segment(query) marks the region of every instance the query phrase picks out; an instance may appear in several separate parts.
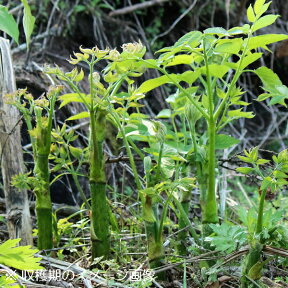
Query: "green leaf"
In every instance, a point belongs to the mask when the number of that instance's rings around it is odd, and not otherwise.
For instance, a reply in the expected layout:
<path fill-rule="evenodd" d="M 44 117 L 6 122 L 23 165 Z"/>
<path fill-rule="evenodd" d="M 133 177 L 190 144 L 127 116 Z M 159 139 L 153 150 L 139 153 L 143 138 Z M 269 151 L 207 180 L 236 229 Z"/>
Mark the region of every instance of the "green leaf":
<path fill-rule="evenodd" d="M 265 263 L 263 262 L 258 261 L 258 262 L 253 265 L 250 269 L 248 273 L 248 277 L 249 277 L 254 280 L 260 279 L 262 275 L 262 270 Z"/>
<path fill-rule="evenodd" d="M 255 13 L 258 14 L 261 10 L 262 6 L 265 4 L 266 0 L 256 0 L 254 6 Z"/>
<path fill-rule="evenodd" d="M 138 89 L 139 94 L 140 93 L 146 93 L 162 85 L 175 82 L 178 83 L 182 81 L 184 81 L 189 84 L 191 85 L 200 75 L 200 71 L 196 70 L 195 72 L 191 71 L 187 71 L 181 74 L 169 74 L 169 76 L 165 75 L 156 78 L 150 79 L 142 83 Z"/>
<path fill-rule="evenodd" d="M 272 97 L 271 102 L 270 100 L 269 105 L 280 104 L 281 104 L 286 107 L 285 99 L 287 99 L 288 97 L 288 90 L 287 86 L 283 85 L 281 81 L 277 75 L 270 69 L 266 67 L 259 67 L 255 72 L 261 80 L 264 86 L 264 89 L 270 93 L 265 93 L 260 95 L 257 100 L 262 101 L 267 98 Z"/>
<path fill-rule="evenodd" d="M 248 33 L 250 29 L 250 25 L 249 24 L 245 24 L 242 26 L 238 27 L 234 27 L 228 30 L 229 35 L 233 36 L 234 35 L 244 34 L 248 34 Z"/>
<path fill-rule="evenodd" d="M 266 164 L 270 162 L 270 160 L 262 159 L 258 159 L 256 162 L 257 165 L 261 165 Z"/>
<path fill-rule="evenodd" d="M 235 169 L 237 170 L 236 171 L 245 175 L 246 175 L 253 171 L 255 169 L 251 167 L 239 167 Z"/>
<path fill-rule="evenodd" d="M 150 156 L 146 156 L 145 158 L 144 156 L 144 160 L 143 162 L 144 166 L 144 170 L 146 177 L 149 177 L 150 176 L 150 172 L 152 168 L 152 160 Z"/>
<path fill-rule="evenodd" d="M 256 14 L 256 15 L 260 13 L 262 9 L 264 4 L 265 4 L 266 0 L 256 0 L 254 6 L 254 10 Z"/>
<path fill-rule="evenodd" d="M 177 74 L 177 77 L 179 82 L 183 81 L 189 84 L 190 85 L 196 81 L 201 74 L 201 72 L 199 69 L 195 71 L 187 71 L 181 74 Z"/>
<path fill-rule="evenodd" d="M 89 118 L 90 116 L 89 112 L 88 111 L 84 111 L 82 112 L 72 116 L 65 120 L 67 121 L 76 120 L 84 118 Z"/>
<path fill-rule="evenodd" d="M 174 44 L 173 48 L 175 48 L 183 46 L 188 45 L 193 48 L 199 45 L 200 44 L 200 40 L 202 37 L 202 33 L 199 31 L 191 31 L 184 35 Z"/>
<path fill-rule="evenodd" d="M 213 246 L 214 244 L 216 251 L 221 251 L 226 253 L 230 253 L 232 252 L 243 245 L 243 244 L 247 242 L 247 238 L 246 236 L 245 229 L 240 226 L 236 226 L 225 222 L 220 225 L 218 224 L 211 224 L 209 225 L 212 229 L 214 233 L 209 237 L 205 237 L 205 241 L 210 241 Z"/>
<path fill-rule="evenodd" d="M 165 75 L 161 76 L 156 78 L 150 79 L 142 83 L 140 87 L 138 88 L 138 92 L 141 93 L 145 93 L 150 91 L 158 87 L 172 81 Z M 172 75 L 171 73 L 170 75 Z M 174 73 L 173 75 L 175 75 Z"/>
<path fill-rule="evenodd" d="M 243 109 L 238 109 L 236 110 L 232 110 L 228 111 L 228 117 L 235 118 L 233 119 L 244 118 L 253 118 L 254 116 L 253 112 L 246 112 L 240 111 Z"/>
<path fill-rule="evenodd" d="M 259 59 L 260 58 L 261 58 L 263 53 L 255 53 L 251 54 L 243 58 L 242 62 L 238 61 L 237 64 L 239 63 L 240 64 L 241 62 L 240 69 L 244 69 L 249 65 L 253 63 Z"/>
<path fill-rule="evenodd" d="M 255 22 L 256 18 L 256 17 L 251 4 L 250 4 L 247 10 L 247 17 L 249 22 Z"/>
<path fill-rule="evenodd" d="M 243 41 L 241 38 L 238 38 L 234 39 L 222 39 L 217 42 L 218 43 L 214 51 L 218 53 L 223 53 L 238 54 L 239 50 L 240 51 Z"/>
<path fill-rule="evenodd" d="M 217 136 L 216 134 L 215 145 L 215 149 L 225 149 L 237 144 L 240 143 L 240 140 L 236 139 L 233 137 L 228 135 L 222 134 L 218 134 Z"/>
<path fill-rule="evenodd" d="M 254 32 L 260 29 L 268 26 L 274 23 L 279 16 L 280 15 L 267 15 L 260 18 L 254 23 L 253 27 L 252 32 Z"/>
<path fill-rule="evenodd" d="M 83 154 L 83 149 L 76 147 L 72 147 L 74 146 L 69 145 L 69 149 L 71 153 L 76 159 L 80 159 L 82 154 Z"/>
<path fill-rule="evenodd" d="M 173 176 L 175 169 L 175 164 L 174 160 L 169 157 L 162 157 L 161 162 L 161 170 L 165 177 L 170 178 Z"/>
<path fill-rule="evenodd" d="M 252 37 L 249 39 L 248 46 L 249 50 L 255 49 L 258 48 L 262 48 L 267 49 L 266 45 L 267 45 L 280 41 L 287 39 L 288 39 L 288 35 L 282 34 L 266 34 L 264 35 L 263 35 Z M 248 41 L 246 38 L 245 41 Z"/>
<path fill-rule="evenodd" d="M 171 61 L 165 66 L 169 67 L 167 66 L 173 66 L 183 64 L 191 65 L 191 64 L 193 61 L 195 57 L 193 56 L 195 55 L 191 55 L 181 54 L 182 55 L 177 55 L 171 59 Z"/>
<path fill-rule="evenodd" d="M 257 101 L 260 101 L 258 102 L 266 100 L 267 98 L 271 97 L 271 95 L 267 93 L 264 93 L 262 94 L 257 97 Z"/>
<path fill-rule="evenodd" d="M 20 270 L 36 270 L 43 269 L 38 262 L 42 259 L 34 256 L 34 254 L 38 252 L 38 250 L 34 249 L 33 248 L 32 250 L 30 246 L 21 246 L 15 247 L 20 241 L 22 239 L 10 239 L 0 245 L 0 263 Z"/>
<path fill-rule="evenodd" d="M 19 31 L 18 26 L 15 20 L 11 14 L 10 15 L 6 6 L 0 5 L 0 30 L 6 33 L 14 39 L 17 44 L 19 43 Z"/>
<path fill-rule="evenodd" d="M 29 49 L 30 39 L 31 35 L 33 31 L 35 22 L 35 17 L 31 14 L 31 10 L 29 5 L 28 4 L 27 0 L 21 0 L 22 4 L 23 2 L 24 8 L 23 23 L 24 31 L 26 39 L 27 46 Z"/>
<path fill-rule="evenodd" d="M 275 73 L 270 69 L 264 66 L 258 68 L 255 72 L 261 80 L 264 85 L 264 88 L 273 87 L 277 86 L 282 85 L 282 83 L 276 73 Z"/>
<path fill-rule="evenodd" d="M 210 74 L 213 77 L 221 78 L 229 71 L 230 67 L 225 65 L 213 64 L 209 64 L 208 66 Z M 201 66 L 201 71 L 205 76 L 206 74 L 206 67 L 204 66 L 202 68 Z"/>
<path fill-rule="evenodd" d="M 286 179 L 288 177 L 287 174 L 281 171 L 276 170 L 276 171 L 273 172 L 274 177 L 278 178 L 282 178 Z"/>
<path fill-rule="evenodd" d="M 246 163 L 254 163 L 253 159 L 250 158 L 252 157 L 247 157 L 239 155 L 236 157 L 238 158 L 242 161 Z"/>
<path fill-rule="evenodd" d="M 204 30 L 204 32 L 203 30 L 204 34 L 215 34 L 219 36 L 229 36 L 229 34 L 227 30 L 221 27 L 212 27 L 214 28 L 209 28 Z"/>
<path fill-rule="evenodd" d="M 59 108 L 61 108 L 66 105 L 72 102 L 77 102 L 85 104 L 84 101 L 85 99 L 86 103 L 91 104 L 91 100 L 90 96 L 83 93 L 80 94 L 80 95 L 77 93 L 67 93 L 69 94 L 65 94 L 58 97 L 62 102 Z"/>
<path fill-rule="evenodd" d="M 260 189 L 260 190 L 264 191 L 262 190 L 265 190 L 270 187 L 271 189 L 273 185 L 273 180 L 272 178 L 268 176 L 269 177 L 265 177 L 262 182 Z"/>
<path fill-rule="evenodd" d="M 169 109 L 164 109 L 160 111 L 156 117 L 157 118 L 170 118 L 171 116 L 171 110 Z"/>

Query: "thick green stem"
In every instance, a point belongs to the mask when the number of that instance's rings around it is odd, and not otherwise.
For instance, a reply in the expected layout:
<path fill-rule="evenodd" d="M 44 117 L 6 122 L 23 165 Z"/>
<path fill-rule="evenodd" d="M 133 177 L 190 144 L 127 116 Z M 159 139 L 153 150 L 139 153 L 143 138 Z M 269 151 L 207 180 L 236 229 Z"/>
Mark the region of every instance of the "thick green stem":
<path fill-rule="evenodd" d="M 92 259 L 103 256 L 105 260 L 109 257 L 110 251 L 110 243 L 109 220 L 109 212 L 107 203 L 106 198 L 106 183 L 99 183 L 90 182 L 90 186 L 92 203 L 92 211 L 91 220 L 92 224 L 93 232 L 91 236 L 92 246 Z"/>
<path fill-rule="evenodd" d="M 208 137 L 209 141 L 208 146 L 208 189 L 207 193 L 204 197 L 204 212 L 202 209 L 202 224 L 209 223 L 218 223 L 217 203 L 216 202 L 215 179 L 216 175 L 215 170 L 215 150 L 216 128 L 216 122 L 214 118 L 214 104 L 212 84 L 210 72 L 209 67 L 209 63 L 207 54 L 205 48 L 205 42 L 204 45 L 204 57 L 206 70 L 207 80 L 207 92 L 209 104 L 208 110 L 209 112 L 209 119 L 207 120 L 208 128 Z"/>
<path fill-rule="evenodd" d="M 185 244 L 188 235 L 186 227 L 187 227 L 186 223 L 186 219 L 182 216 L 184 215 L 180 213 L 179 221 L 178 225 L 180 233 L 179 231 L 178 236 L 178 247 L 177 245 L 178 254 L 183 256 L 187 255 L 187 249 Z M 189 203 L 190 203 L 188 199 L 182 199 L 181 204 L 183 208 L 183 210 L 188 216 L 189 210 Z M 189 193 L 190 195 L 190 190 Z"/>
<path fill-rule="evenodd" d="M 44 195 L 38 196 L 36 198 L 36 213 L 37 219 L 38 235 L 38 239 L 37 246 L 39 250 L 46 249 L 50 249 L 53 247 L 52 232 L 52 204 L 50 196 L 50 194 L 46 194 L 48 195 Z"/>
<path fill-rule="evenodd" d="M 90 180 L 91 206 L 92 210 L 91 221 L 91 230 L 92 252 L 92 258 L 103 256 L 106 260 L 109 256 L 110 252 L 110 243 L 109 220 L 109 209 L 106 198 L 106 186 L 105 167 L 103 145 L 105 134 L 106 112 L 101 110 L 97 111 L 91 110 L 90 113 L 91 126 L 90 149 Z"/>
<path fill-rule="evenodd" d="M 51 249 L 53 246 L 52 223 L 52 204 L 50 195 L 49 182 L 49 175 L 48 158 L 49 154 L 37 154 L 34 172 L 36 176 L 36 181 L 42 182 L 36 189 L 36 209 L 38 232 L 38 240 L 37 245 L 39 250 L 46 249 Z"/>
<path fill-rule="evenodd" d="M 159 234 L 159 227 L 157 219 L 156 219 L 158 215 L 155 215 L 153 208 L 152 198 L 146 194 L 144 206 L 145 223 L 148 251 L 148 259 L 150 268 L 153 269 L 161 267 L 164 263 L 164 256 L 165 258 L 163 243 L 163 238 L 161 230 Z M 165 276 L 165 272 L 160 275 L 157 275 L 159 279 L 164 280 Z"/>
<path fill-rule="evenodd" d="M 246 260 L 243 270 L 241 284 L 241 288 L 245 288 L 248 287 L 249 279 L 245 276 L 249 276 L 251 279 L 256 280 L 260 278 L 261 276 L 261 271 L 258 271 L 258 273 L 252 273 L 253 271 L 252 267 L 257 264 L 257 265 L 261 265 L 261 256 L 263 247 L 263 243 L 260 235 L 260 241 L 256 238 L 252 244 L 251 244 L 249 253 Z M 262 232 L 263 228 L 263 215 L 265 200 L 265 198 L 267 190 L 265 190 L 267 189 L 263 190 L 261 195 L 260 200 L 258 212 L 258 216 L 256 229 L 255 231 L 258 236 Z"/>
<path fill-rule="evenodd" d="M 251 286 L 247 286 L 252 283 L 251 282 L 246 276 L 254 280 L 258 280 L 261 276 L 261 275 L 260 271 L 251 269 L 255 265 L 261 265 L 260 261 L 263 247 L 259 242 L 255 242 L 257 243 L 251 245 L 249 253 L 246 258 L 244 264 L 241 281 L 241 288 L 253 287 L 257 287 L 255 285 Z M 255 271 L 259 271 L 256 274 Z"/>
<path fill-rule="evenodd" d="M 265 199 L 266 194 L 267 190 L 266 189 L 262 191 L 260 199 L 259 207 L 258 212 L 258 216 L 256 229 L 256 233 L 259 234 L 262 232 L 263 226 L 263 215 Z"/>
<path fill-rule="evenodd" d="M 204 200 L 205 209 L 204 209 L 202 217 L 202 222 L 205 223 L 218 223 L 217 205 L 216 201 L 215 184 L 215 179 L 216 175 L 215 170 L 215 139 L 216 135 L 215 130 L 215 123 L 213 119 L 213 118 L 209 120 L 208 129 L 209 140 L 208 163 L 208 189 L 207 194 Z"/>

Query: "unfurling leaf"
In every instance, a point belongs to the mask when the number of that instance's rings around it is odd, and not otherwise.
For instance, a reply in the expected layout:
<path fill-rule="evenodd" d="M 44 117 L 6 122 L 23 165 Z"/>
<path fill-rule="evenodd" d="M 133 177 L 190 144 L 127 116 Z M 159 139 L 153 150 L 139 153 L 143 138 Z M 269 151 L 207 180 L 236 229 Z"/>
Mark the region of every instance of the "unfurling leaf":
<path fill-rule="evenodd" d="M 27 47 L 29 47 L 31 35 L 33 31 L 35 22 L 35 17 L 31 14 L 31 10 L 27 0 L 21 0 L 22 4 L 23 2 L 24 8 L 23 25 L 26 39 Z"/>

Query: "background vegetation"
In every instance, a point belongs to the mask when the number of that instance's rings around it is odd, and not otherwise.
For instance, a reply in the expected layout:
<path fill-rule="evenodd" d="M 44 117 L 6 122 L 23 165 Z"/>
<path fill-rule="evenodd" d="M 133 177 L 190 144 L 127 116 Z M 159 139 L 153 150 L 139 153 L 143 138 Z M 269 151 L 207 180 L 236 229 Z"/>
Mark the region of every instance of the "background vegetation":
<path fill-rule="evenodd" d="M 155 85 L 154 89 L 141 88 L 146 97 L 128 100 L 124 110 L 117 110 L 123 103 L 112 94 L 118 89 L 118 82 L 107 81 L 109 88 L 102 89 L 94 73 L 94 83 L 85 78 L 78 84 L 82 94 L 89 95 L 94 84 L 97 92 L 105 98 L 105 91 L 114 91 L 108 95 L 116 103 L 110 120 L 106 124 L 105 138 L 91 140 L 90 132 L 105 125 L 96 117 L 96 128 L 89 124 L 89 118 L 72 117 L 87 108 L 92 120 L 96 112 L 83 99 L 73 102 L 62 96 L 63 102 L 40 104 L 46 109 L 60 108 L 53 120 L 52 147 L 49 157 L 50 188 L 53 207 L 51 218 L 51 230 L 44 228 L 44 239 L 53 232 L 53 237 L 47 246 L 38 243 L 38 247 L 61 261 L 62 268 L 66 270 L 70 262 L 82 267 L 82 277 L 69 282 L 75 287 L 100 284 L 109 286 L 124 285 L 128 287 L 223 287 L 288 287 L 286 251 L 275 250 L 271 252 L 272 247 L 287 249 L 287 203 L 286 182 L 281 183 L 279 173 L 286 173 L 283 167 L 286 155 L 277 153 L 287 148 L 287 113 L 284 100 L 268 105 L 270 99 L 255 101 L 263 91 L 262 86 L 268 88 L 260 74 L 246 73 L 241 75 L 237 82 L 244 92 L 241 100 L 251 103 L 244 111 L 256 117 L 243 117 L 226 125 L 225 132 L 240 141 L 235 145 L 221 146 L 223 153 L 216 150 L 218 165 L 216 187 L 221 226 L 216 225 L 218 217 L 203 222 L 212 223 L 199 239 L 201 224 L 201 203 L 199 179 L 208 177 L 205 173 L 199 174 L 199 159 L 186 158 L 187 166 L 178 152 L 165 150 L 164 137 L 174 149 L 184 138 L 183 151 L 185 144 L 186 125 L 190 125 L 187 130 L 197 130 L 197 145 L 202 149 L 207 143 L 206 125 L 192 108 L 187 108 L 186 114 L 181 111 L 182 102 L 172 101 L 176 88 L 171 85 Z M 255 1 L 244 0 L 240 1 L 219 0 L 207 1 L 192 0 L 170 1 L 111 1 L 107 0 L 83 1 L 44 0 L 40 1 L 28 1 L 35 19 L 35 26 L 28 49 L 25 34 L 20 31 L 19 45 L 12 40 L 11 45 L 17 84 L 18 88 L 27 88 L 35 100 L 48 90 L 51 76 L 43 76 L 43 64 L 58 65 L 61 70 L 48 71 L 58 85 L 62 85 L 66 94 L 78 92 L 70 82 L 81 76 L 71 75 L 65 79 L 63 72 L 71 71 L 77 63 L 87 76 L 90 71 L 106 75 L 110 71 L 115 72 L 118 68 L 101 61 L 93 68 L 85 62 L 77 62 L 73 53 L 86 53 L 78 47 L 89 48 L 96 46 L 103 52 L 108 46 L 107 55 L 115 48 L 126 50 L 124 43 L 141 42 L 146 48 L 145 59 L 157 58 L 156 50 L 174 45 L 180 37 L 191 31 L 203 31 L 210 27 L 222 27 L 226 29 L 250 23 L 245 10 Z M 288 41 L 283 41 L 269 46 L 273 53 L 263 50 L 263 56 L 249 65 L 249 70 L 265 66 L 277 73 L 283 84 L 287 85 Z M 32 176 L 37 177 L 41 165 L 37 160 L 33 139 L 29 126 L 22 124 L 21 129 L 26 169 L 34 173 L 14 182 L 15 186 L 26 182 L 31 203 L 38 208 Z M 274 24 L 255 32 L 261 34 L 287 34 L 288 4 L 283 0 L 274 0 L 266 13 L 281 15 Z M 95 215 L 100 205 L 102 221 L 106 229 L 109 221 L 111 225 L 111 238 L 104 248 L 96 240 L 92 252 L 93 258 L 98 257 L 92 261 L 89 240 L 94 235 L 90 227 L 91 211 Z M 144 81 L 161 76 L 161 69 L 149 69 L 144 74 L 136 64 L 131 69 L 138 74 L 134 84 L 140 86 Z M 0 1 L 20 24 L 23 14 L 23 6 L 17 1 Z M 88 200 L 92 195 L 93 187 L 105 183 L 108 202 L 102 207 L 103 199 L 92 199 L 92 209 Z M 152 126 L 153 133 L 137 123 L 140 109 L 152 123 L 161 119 L 166 126 Z M 123 131 L 125 125 L 135 125 L 146 138 L 131 137 L 130 142 L 125 137 L 131 130 Z M 261 226 L 253 208 L 259 205 L 266 195 L 267 204 Z M 264 178 L 272 173 L 277 174 L 279 187 L 266 189 Z M 241 256 L 245 254 L 251 255 L 251 246 L 260 255 L 254 263 L 247 265 Z M 165 191 L 174 191 L 173 183 L 184 188 L 175 200 Z M 142 270 L 142 281 L 134 281 L 128 279 L 134 269 Z M 255 224 L 261 236 L 255 243 L 249 239 Z M 122 91 L 129 91 L 130 98 L 134 89 L 126 77 Z M 149 267 L 157 270 L 156 278 L 143 277 Z M 179 182 L 168 173 L 176 167 L 180 173 Z M 250 281 L 240 283 L 240 265 Z M 97 235 L 97 229 L 107 236 L 109 232 L 92 222 L 93 229 Z M 183 65 L 177 65 L 172 72 L 181 74 L 187 70 Z M 8 238 L 3 217 L 1 241 Z M 126 120 L 124 116 L 135 110 L 139 113 L 137 117 Z M 32 118 L 31 127 L 37 129 L 42 122 Z M 173 159 L 162 168 L 161 157 Z M 236 169 L 240 166 L 247 168 L 251 163 L 255 171 L 242 170 Z M 92 158 L 99 152 L 97 166 L 93 168 Z M 91 155 L 85 147 L 94 147 L 96 142 L 98 146 Z M 265 161 L 273 158 L 276 167 L 269 166 Z M 29 102 L 28 109 L 34 106 L 33 100 L 26 97 Z M 263 160 L 263 168 L 259 169 L 257 160 Z M 147 251 L 145 242 L 146 237 L 151 240 Z M 32 208 L 34 229 L 37 222 Z M 42 263 L 53 261 L 43 256 Z M 105 171 L 105 176 L 97 175 L 97 171 Z M 238 56 L 232 55 L 232 61 L 237 62 Z M 142 189 L 140 183 L 143 179 L 146 186 Z M 264 236 L 266 248 L 258 245 L 263 243 Z M 157 195 L 149 194 L 153 188 Z M 148 203 L 158 203 L 151 208 Z M 112 284 L 106 283 L 103 279 L 110 280 Z M 111 64 L 116 59 L 110 56 Z M 98 103 L 105 115 L 105 109 Z M 91 177 L 96 180 L 91 185 Z M 90 172 L 90 185 L 87 177 Z M 93 279 L 95 273 L 100 277 Z M 258 149 L 249 150 L 257 145 Z M 176 127 L 176 132 L 169 134 Z M 259 272 L 264 267 L 263 274 Z"/>

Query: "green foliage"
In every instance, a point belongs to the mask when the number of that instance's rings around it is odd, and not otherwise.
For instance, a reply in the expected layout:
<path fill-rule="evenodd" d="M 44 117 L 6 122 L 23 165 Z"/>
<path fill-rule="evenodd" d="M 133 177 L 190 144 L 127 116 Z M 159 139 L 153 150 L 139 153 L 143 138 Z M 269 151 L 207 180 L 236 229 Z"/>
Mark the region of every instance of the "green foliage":
<path fill-rule="evenodd" d="M 31 10 L 27 0 L 21 0 L 22 4 L 23 2 L 24 8 L 23 25 L 26 39 L 27 47 L 29 47 L 31 35 L 34 29 L 35 19 L 35 17 L 31 14 Z"/>
<path fill-rule="evenodd" d="M 6 6 L 0 5 L 0 30 L 6 33 L 14 39 L 17 44 L 19 40 L 19 33 L 18 26 L 15 20 L 11 14 L 10 15 Z"/>
<path fill-rule="evenodd" d="M 0 263 L 1 263 L 10 267 L 11 267 L 22 270 L 37 270 L 42 269 L 44 268 L 40 266 L 39 261 L 42 259 L 38 257 L 34 257 L 34 254 L 38 252 L 36 249 L 31 249 L 31 247 L 29 246 L 20 246 L 16 247 L 16 246 L 20 241 L 22 239 L 10 239 L 0 245 Z"/>
<path fill-rule="evenodd" d="M 15 282 L 16 278 L 16 274 L 15 277 L 13 274 L 13 277 L 1 276 L 0 277 L 0 284 L 2 288 L 12 288 L 10 287 L 17 288 L 21 288 L 23 287 L 21 284 L 21 286 L 16 283 L 18 282 Z"/>
<path fill-rule="evenodd" d="M 214 233 L 212 234 L 208 237 L 206 237 L 205 241 L 209 241 L 214 246 L 216 250 L 227 253 L 228 254 L 238 249 L 242 246 L 247 243 L 247 238 L 245 229 L 243 227 L 239 226 L 232 225 L 224 222 L 221 225 L 217 224 L 211 224 L 209 225 L 212 229 Z"/>
<path fill-rule="evenodd" d="M 13 38 L 16 43 L 19 44 L 19 30 L 18 25 L 15 20 L 13 16 L 8 11 L 7 7 L 0 5 L 0 30 L 6 33 Z M 25 36 L 26 38 L 27 48 L 29 48 L 30 41 L 31 35 L 33 31 L 35 22 L 35 18 L 31 13 L 30 7 L 27 1 L 28 0 L 20 0 L 23 4 L 24 8 L 24 13 L 23 20 L 22 20 Z"/>
<path fill-rule="evenodd" d="M 227 30 L 221 27 L 208 28 L 202 32 L 192 31 L 184 35 L 171 46 L 158 50 L 156 59 L 145 58 L 146 48 L 139 42 L 123 44 L 121 52 L 116 49 L 82 48 L 68 62 L 75 66 L 81 63 L 87 65 L 89 71 L 75 67 L 67 72 L 57 66 L 53 68 L 46 67 L 45 71 L 68 84 L 72 91 L 57 97 L 61 102 L 59 109 L 73 102 L 82 103 L 85 110 L 69 117 L 65 121 L 78 121 L 87 118 L 90 122 L 89 146 L 82 148 L 73 143 L 78 138 L 65 124 L 52 130 L 51 122 L 54 106 L 55 94 L 34 100 L 24 89 L 7 96 L 9 102 L 15 105 L 23 115 L 28 127 L 35 160 L 44 151 L 53 165 L 54 180 L 43 179 L 38 162 L 33 177 L 28 173 L 15 177 L 12 184 L 22 189 L 33 189 L 37 196 L 41 195 L 44 186 L 48 183 L 48 187 L 64 175 L 71 174 L 86 207 L 91 213 L 91 227 L 92 256 L 97 264 L 110 254 L 109 217 L 116 219 L 109 209 L 106 194 L 105 156 L 103 146 L 107 131 L 105 127 L 107 120 L 117 128 L 117 138 L 122 140 L 128 156 L 142 210 L 139 214 L 145 225 L 147 240 L 149 265 L 153 268 L 161 266 L 165 258 L 163 241 L 165 224 L 170 223 L 167 218 L 169 208 L 177 216 L 179 233 L 178 243 L 187 243 L 188 229 L 197 245 L 201 245 L 199 234 L 190 223 L 189 215 L 193 189 L 199 189 L 203 229 L 202 238 L 219 252 L 231 253 L 248 243 L 251 248 L 242 274 L 254 279 L 258 279 L 265 264 L 261 258 L 263 245 L 276 245 L 285 249 L 287 232 L 279 223 L 282 213 L 264 209 L 265 196 L 268 192 L 276 193 L 288 184 L 288 151 L 284 150 L 270 160 L 260 158 L 258 147 L 245 151 L 237 158 L 246 164 L 236 170 L 242 174 L 257 175 L 260 196 L 258 209 L 237 208 L 239 218 L 245 227 L 228 223 L 218 224 L 218 201 L 216 197 L 216 180 L 218 176 L 217 157 L 221 157 L 223 150 L 237 145 L 240 141 L 229 135 L 225 128 L 233 121 L 243 118 L 252 119 L 255 115 L 249 109 L 249 104 L 242 99 L 245 92 L 240 86 L 240 78 L 245 73 L 253 73 L 262 80 L 264 93 L 256 99 L 260 101 L 270 98 L 269 105 L 278 104 L 285 105 L 288 89 L 274 72 L 265 66 L 252 71 L 249 66 L 256 63 L 263 56 L 263 49 L 270 51 L 268 45 L 288 38 L 281 34 L 267 34 L 255 36 L 255 32 L 274 23 L 279 15 L 265 14 L 271 4 L 258 0 L 246 10 L 249 24 Z M 171 94 L 166 100 L 169 106 L 158 113 L 155 120 L 142 113 L 144 96 L 160 86 L 169 87 Z M 66 218 L 58 221 L 54 215 L 54 242 L 59 245 L 62 235 L 69 236 L 69 244 L 82 243 L 73 231 L 86 229 L 87 219 L 75 225 Z M 27 6 L 27 2 L 23 0 L 26 40 L 28 45 L 35 20 Z M 78 178 L 85 177 L 82 165 L 89 162 L 90 203 L 86 198 Z M 148 69 L 156 69 L 161 76 L 141 82 L 141 77 Z M 103 7 L 100 0 L 89 3 L 89 9 Z M 123 186 L 123 191 L 132 195 L 134 187 Z M 77 13 L 84 12 L 85 7 L 80 4 L 74 8 Z M 89 91 L 84 93 L 81 84 L 89 82 Z M 142 160 L 144 171 L 135 163 L 135 159 Z M 107 65 L 99 74 L 99 61 Z M 116 265 L 112 260 L 105 260 L 101 264 Z M 218 268 L 206 273 L 215 277 Z M 195 245 L 194 250 L 199 252 L 200 248 Z M 64 258 L 61 250 L 57 256 Z M 178 73 L 184 67 L 184 72 Z"/>

